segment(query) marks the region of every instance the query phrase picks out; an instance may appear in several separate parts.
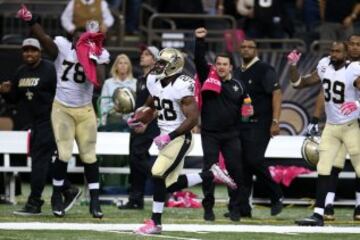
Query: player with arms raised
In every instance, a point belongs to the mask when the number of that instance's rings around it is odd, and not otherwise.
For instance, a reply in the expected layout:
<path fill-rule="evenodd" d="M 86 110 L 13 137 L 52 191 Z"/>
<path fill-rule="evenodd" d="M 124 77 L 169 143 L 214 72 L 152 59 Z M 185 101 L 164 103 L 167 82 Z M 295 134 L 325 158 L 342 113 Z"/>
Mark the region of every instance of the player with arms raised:
<path fill-rule="evenodd" d="M 184 57 L 178 50 L 170 48 L 165 48 L 159 54 L 159 58 L 147 80 L 147 85 L 150 95 L 144 107 L 150 107 L 157 110 L 157 120 L 161 133 L 153 140 L 159 150 L 158 156 L 151 170 L 154 186 L 152 215 L 150 220 L 146 220 L 144 225 L 137 229 L 134 233 L 143 234 L 157 234 L 161 233 L 161 217 L 163 212 L 166 194 L 200 183 L 205 179 L 214 179 L 219 180 L 227 184 L 231 187 L 236 188 L 236 185 L 231 178 L 226 175 L 217 165 L 213 165 L 210 171 L 192 174 L 180 175 L 180 173 L 183 168 L 185 155 L 190 151 L 193 144 L 191 129 L 198 123 L 199 113 L 194 96 L 194 80 L 190 77 L 182 73 L 184 62 Z M 141 118 L 150 114 L 137 114 L 142 110 L 138 110 L 134 117 L 127 122 L 132 127 L 137 127 L 143 123 Z"/>
<path fill-rule="evenodd" d="M 58 150 L 58 157 L 53 164 L 53 193 L 51 199 L 52 210 L 54 215 L 58 217 L 63 217 L 66 210 L 64 200 L 61 194 L 67 170 L 67 164 L 72 155 L 74 140 L 76 140 L 79 151 L 80 158 L 84 164 L 84 171 L 90 193 L 90 205 L 89 210 L 94 218 L 102 218 L 103 214 L 100 207 L 99 198 L 99 166 L 96 158 L 95 147 L 96 143 L 97 127 L 96 118 L 92 103 L 92 99 L 94 86 L 94 82 L 90 82 L 89 76 L 84 73 L 85 66 L 79 62 L 80 51 L 78 41 L 85 29 L 77 29 L 73 35 L 73 43 L 61 36 L 58 36 L 53 40 L 45 33 L 41 25 L 36 22 L 32 16 L 31 12 L 23 5 L 17 15 L 31 27 L 32 34 L 39 40 L 47 53 L 54 61 L 57 74 L 57 82 L 55 99 L 52 107 L 51 120 Z M 85 60 L 94 59 L 95 71 L 98 80 L 102 78 L 101 73 L 103 73 L 103 64 L 109 62 L 109 53 L 104 49 L 100 48 L 98 57 L 90 50 Z M 88 43 L 90 48 L 95 46 Z M 92 67 L 92 61 L 88 64 Z M 96 29 L 91 29 L 95 33 Z"/>

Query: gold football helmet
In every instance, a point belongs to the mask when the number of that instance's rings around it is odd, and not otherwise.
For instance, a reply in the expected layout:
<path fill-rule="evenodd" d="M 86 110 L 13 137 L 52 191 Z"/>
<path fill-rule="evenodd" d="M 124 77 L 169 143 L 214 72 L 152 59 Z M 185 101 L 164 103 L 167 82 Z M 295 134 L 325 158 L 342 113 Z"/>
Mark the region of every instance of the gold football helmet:
<path fill-rule="evenodd" d="M 304 160 L 311 166 L 316 167 L 319 160 L 319 149 L 318 151 L 320 141 L 320 137 L 318 136 L 310 136 L 306 137 L 302 145 L 301 149 L 301 153 Z"/>
<path fill-rule="evenodd" d="M 161 50 L 159 54 L 159 57 L 152 71 L 152 74 L 156 75 L 158 79 L 162 79 L 166 77 L 172 76 L 182 71 L 184 66 L 185 61 L 184 58 L 183 54 L 178 50 L 173 48 L 166 48 L 162 50 Z"/>
<path fill-rule="evenodd" d="M 118 112 L 126 114 L 127 113 L 133 112 L 135 107 L 135 95 L 133 91 L 127 88 L 116 88 L 114 92 L 112 97 L 115 107 L 115 108 Z"/>

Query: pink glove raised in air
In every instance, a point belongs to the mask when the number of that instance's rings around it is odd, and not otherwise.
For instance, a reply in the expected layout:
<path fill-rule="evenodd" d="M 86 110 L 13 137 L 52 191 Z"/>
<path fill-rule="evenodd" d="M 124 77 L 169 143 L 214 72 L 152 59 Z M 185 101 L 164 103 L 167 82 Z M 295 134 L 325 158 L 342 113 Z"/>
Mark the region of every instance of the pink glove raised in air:
<path fill-rule="evenodd" d="M 288 64 L 293 65 L 295 66 L 298 62 L 300 60 L 301 54 L 301 53 L 296 50 L 294 50 L 290 52 L 287 57 Z"/>
<path fill-rule="evenodd" d="M 348 115 L 357 110 L 360 106 L 360 105 L 359 101 L 349 101 L 351 102 L 346 102 L 341 105 L 340 110 L 343 115 Z"/>
<path fill-rule="evenodd" d="M 157 146 L 159 150 L 162 150 L 171 140 L 170 136 L 167 134 L 163 135 L 160 135 L 154 138 L 154 142 Z"/>
<path fill-rule="evenodd" d="M 32 14 L 23 3 L 21 7 L 18 11 L 16 15 L 16 17 L 17 17 L 27 22 L 32 20 Z"/>

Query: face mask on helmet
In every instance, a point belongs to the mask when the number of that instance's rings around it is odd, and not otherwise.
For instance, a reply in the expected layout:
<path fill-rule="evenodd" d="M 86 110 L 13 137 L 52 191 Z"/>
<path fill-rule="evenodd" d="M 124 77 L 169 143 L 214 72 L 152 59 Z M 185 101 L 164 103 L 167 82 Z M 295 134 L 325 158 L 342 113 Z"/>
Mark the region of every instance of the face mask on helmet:
<path fill-rule="evenodd" d="M 172 76 L 182 71 L 184 66 L 184 58 L 182 54 L 182 53 L 175 49 L 171 48 L 164 48 L 159 54 L 159 60 L 156 62 L 152 72 L 158 79 L 163 79 L 163 78 Z"/>

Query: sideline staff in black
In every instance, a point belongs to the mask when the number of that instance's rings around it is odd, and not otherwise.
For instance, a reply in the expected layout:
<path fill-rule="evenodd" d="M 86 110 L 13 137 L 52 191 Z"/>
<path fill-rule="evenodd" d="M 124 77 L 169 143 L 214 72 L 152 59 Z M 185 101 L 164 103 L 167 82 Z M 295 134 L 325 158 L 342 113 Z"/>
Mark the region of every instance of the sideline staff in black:
<path fill-rule="evenodd" d="M 31 179 L 31 192 L 26 204 L 22 209 L 14 212 L 17 215 L 36 215 L 41 213 L 41 207 L 44 202 L 41 198 L 42 193 L 46 183 L 48 171 L 51 163 L 52 158 L 55 154 L 57 148 L 56 147 L 55 141 L 50 120 L 50 114 L 56 86 L 56 73 L 53 63 L 41 58 L 41 49 L 39 41 L 33 38 L 28 38 L 23 41 L 22 47 L 23 51 L 22 53 L 24 64 L 16 71 L 13 81 L 3 82 L 0 86 L 0 93 L 8 93 L 6 97 L 11 101 L 17 103 L 21 102 L 28 108 L 30 115 L 31 128 L 30 149 L 30 155 L 32 160 Z M 66 202 L 66 206 L 70 206 L 81 193 L 79 189 L 72 187 L 67 183 L 63 193 Z"/>
<path fill-rule="evenodd" d="M 149 150 L 154 138 L 160 134 L 160 131 L 155 119 L 151 123 L 142 127 L 131 129 L 130 140 L 130 149 L 129 162 L 130 168 L 129 181 L 130 185 L 129 194 L 129 201 L 124 205 L 119 206 L 120 209 L 144 209 L 144 195 L 146 180 L 151 174 L 151 161 L 149 161 L 150 155 Z M 138 78 L 136 93 L 135 110 L 144 105 L 149 95 L 149 91 L 146 87 L 146 81 L 148 74 L 155 64 L 158 57 L 159 50 L 154 46 L 149 46 L 141 52 L 140 59 L 140 65 L 143 71 L 143 75 Z"/>
<path fill-rule="evenodd" d="M 218 162 L 219 152 L 221 151 L 224 157 L 226 166 L 229 173 L 236 183 L 239 188 L 242 185 L 241 146 L 237 131 L 237 124 L 240 117 L 240 111 L 243 100 L 247 95 L 242 84 L 231 76 L 232 66 L 230 55 L 222 54 L 218 54 L 215 59 L 215 66 L 216 72 L 221 79 L 221 89 L 220 93 L 212 91 L 202 91 L 201 128 L 201 132 L 202 146 L 204 154 L 204 160 L 203 171 L 209 170 L 211 165 Z M 206 48 L 204 39 L 208 31 L 204 28 L 197 28 L 195 31 L 196 40 L 195 49 L 195 60 L 196 70 L 201 84 L 203 87 L 207 80 L 212 81 L 212 79 L 207 79 L 210 69 L 208 64 L 205 59 L 205 54 Z M 215 184 L 212 182 L 203 182 L 202 186 L 204 197 L 203 201 L 204 213 L 204 219 L 210 221 L 215 221 L 215 216 L 213 211 L 214 201 L 214 190 Z M 230 215 L 232 221 L 240 221 L 240 216 L 239 211 L 235 211 L 237 206 L 233 206 L 234 211 Z"/>
<path fill-rule="evenodd" d="M 271 215 L 276 215 L 280 213 L 282 209 L 282 199 L 283 195 L 280 186 L 274 182 L 265 163 L 265 152 L 271 137 L 278 135 L 280 131 L 279 124 L 279 120 L 281 109 L 282 94 L 274 68 L 257 57 L 257 46 L 255 41 L 251 40 L 244 40 L 240 46 L 240 52 L 243 62 L 240 68 L 234 70 L 234 78 L 241 79 L 252 99 L 252 103 L 254 108 L 254 115 L 246 122 L 239 121 L 239 129 L 240 139 L 242 150 L 242 156 L 244 179 L 244 187 L 240 192 L 240 208 L 242 216 L 251 217 L 251 207 L 249 203 L 249 198 L 253 183 L 253 174 L 257 176 L 257 181 L 261 182 L 269 192 L 272 206 L 271 209 Z"/>

